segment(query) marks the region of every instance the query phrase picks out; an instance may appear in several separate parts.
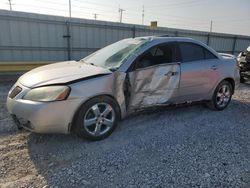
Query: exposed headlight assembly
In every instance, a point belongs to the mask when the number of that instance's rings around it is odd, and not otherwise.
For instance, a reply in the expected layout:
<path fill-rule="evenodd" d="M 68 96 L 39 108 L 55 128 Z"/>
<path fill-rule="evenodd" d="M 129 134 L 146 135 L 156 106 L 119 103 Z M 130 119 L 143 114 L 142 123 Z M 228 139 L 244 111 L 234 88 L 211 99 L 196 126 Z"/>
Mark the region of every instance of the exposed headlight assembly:
<path fill-rule="evenodd" d="M 44 86 L 46 87 L 42 87 L 31 89 L 33 90 L 28 91 L 26 95 L 24 95 L 23 99 L 27 100 L 43 102 L 59 101 L 64 100 L 67 98 L 70 92 L 70 88 L 67 86 Z"/>

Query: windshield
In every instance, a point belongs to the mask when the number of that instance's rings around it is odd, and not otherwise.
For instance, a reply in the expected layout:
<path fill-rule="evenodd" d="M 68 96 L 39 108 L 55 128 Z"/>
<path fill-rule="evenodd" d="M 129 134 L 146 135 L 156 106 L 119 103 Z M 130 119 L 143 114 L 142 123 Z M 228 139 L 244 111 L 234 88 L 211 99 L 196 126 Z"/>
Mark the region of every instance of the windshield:
<path fill-rule="evenodd" d="M 120 67 L 123 62 L 129 57 L 148 40 L 141 38 L 139 39 L 125 39 L 117 42 L 105 47 L 90 55 L 83 59 L 81 60 L 83 61 L 90 64 L 110 69 L 114 69 Z"/>

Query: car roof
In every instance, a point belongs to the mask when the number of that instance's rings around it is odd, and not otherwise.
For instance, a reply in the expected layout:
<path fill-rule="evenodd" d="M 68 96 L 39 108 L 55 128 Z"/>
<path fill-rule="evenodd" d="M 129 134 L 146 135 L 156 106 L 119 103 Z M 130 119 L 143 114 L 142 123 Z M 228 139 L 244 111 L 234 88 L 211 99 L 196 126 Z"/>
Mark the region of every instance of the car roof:
<path fill-rule="evenodd" d="M 215 54 L 217 54 L 216 51 L 202 42 L 201 41 L 186 37 L 175 37 L 163 35 L 164 36 L 150 36 L 142 37 L 138 37 L 135 39 L 140 39 L 149 40 L 151 44 L 152 43 L 157 44 L 167 42 L 189 42 L 200 45 L 207 49 L 208 49 L 214 53 Z"/>
<path fill-rule="evenodd" d="M 221 56 L 218 56 L 217 52 L 213 49 L 202 42 L 201 41 L 186 37 L 176 37 L 164 35 L 162 36 L 152 36 L 138 37 L 135 39 L 142 39 L 150 41 L 150 43 L 155 45 L 166 42 L 189 42 L 200 45 L 207 49 L 219 58 L 221 58 Z"/>
<path fill-rule="evenodd" d="M 189 42 L 198 42 L 198 41 L 191 38 L 185 37 L 173 37 L 165 35 L 161 35 L 163 36 L 150 36 L 140 37 L 136 37 L 136 39 L 144 39 L 152 41 L 174 41 Z"/>

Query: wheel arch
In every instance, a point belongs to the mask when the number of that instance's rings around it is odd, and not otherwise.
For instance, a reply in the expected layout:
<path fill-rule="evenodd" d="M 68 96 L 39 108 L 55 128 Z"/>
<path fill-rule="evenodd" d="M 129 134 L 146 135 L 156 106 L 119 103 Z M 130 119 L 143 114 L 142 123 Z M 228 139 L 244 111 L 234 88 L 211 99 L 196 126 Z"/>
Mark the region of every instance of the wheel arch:
<path fill-rule="evenodd" d="M 234 95 L 235 87 L 235 82 L 233 78 L 227 77 L 229 78 L 226 78 L 223 80 L 222 81 L 226 80 L 224 81 L 227 81 L 232 85 L 233 89 L 233 93 Z"/>
<path fill-rule="evenodd" d="M 77 114 L 78 116 L 79 111 L 83 105 L 87 103 L 89 101 L 95 98 L 104 97 L 108 97 L 112 99 L 116 104 L 118 108 L 119 112 L 118 120 L 122 119 L 121 118 L 121 108 L 119 104 L 115 98 L 115 97 L 109 94 L 100 94 L 89 98 L 85 100 L 79 105 L 74 114 L 70 124 L 69 125 L 68 130 L 69 130 L 68 132 L 70 133 L 74 131 L 74 125 L 76 120 Z"/>

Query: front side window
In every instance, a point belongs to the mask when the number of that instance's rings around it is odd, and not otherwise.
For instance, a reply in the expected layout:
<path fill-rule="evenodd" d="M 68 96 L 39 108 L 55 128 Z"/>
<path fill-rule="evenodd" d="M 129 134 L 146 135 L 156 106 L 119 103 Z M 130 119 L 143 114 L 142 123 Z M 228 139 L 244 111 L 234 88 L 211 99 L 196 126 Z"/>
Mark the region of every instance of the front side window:
<path fill-rule="evenodd" d="M 135 67 L 136 69 L 141 68 L 162 64 L 171 63 L 176 61 L 175 54 L 175 45 L 173 44 L 167 44 L 163 45 L 154 47 L 147 51 L 140 57 L 136 60 L 136 64 Z"/>
<path fill-rule="evenodd" d="M 149 40 L 141 38 L 137 38 L 139 39 L 127 39 L 119 41 L 101 49 L 94 53 L 81 60 L 82 62 L 90 64 L 106 68 L 111 69 L 119 68 L 124 61 L 133 54 L 138 49 L 144 45 L 144 44 Z"/>

